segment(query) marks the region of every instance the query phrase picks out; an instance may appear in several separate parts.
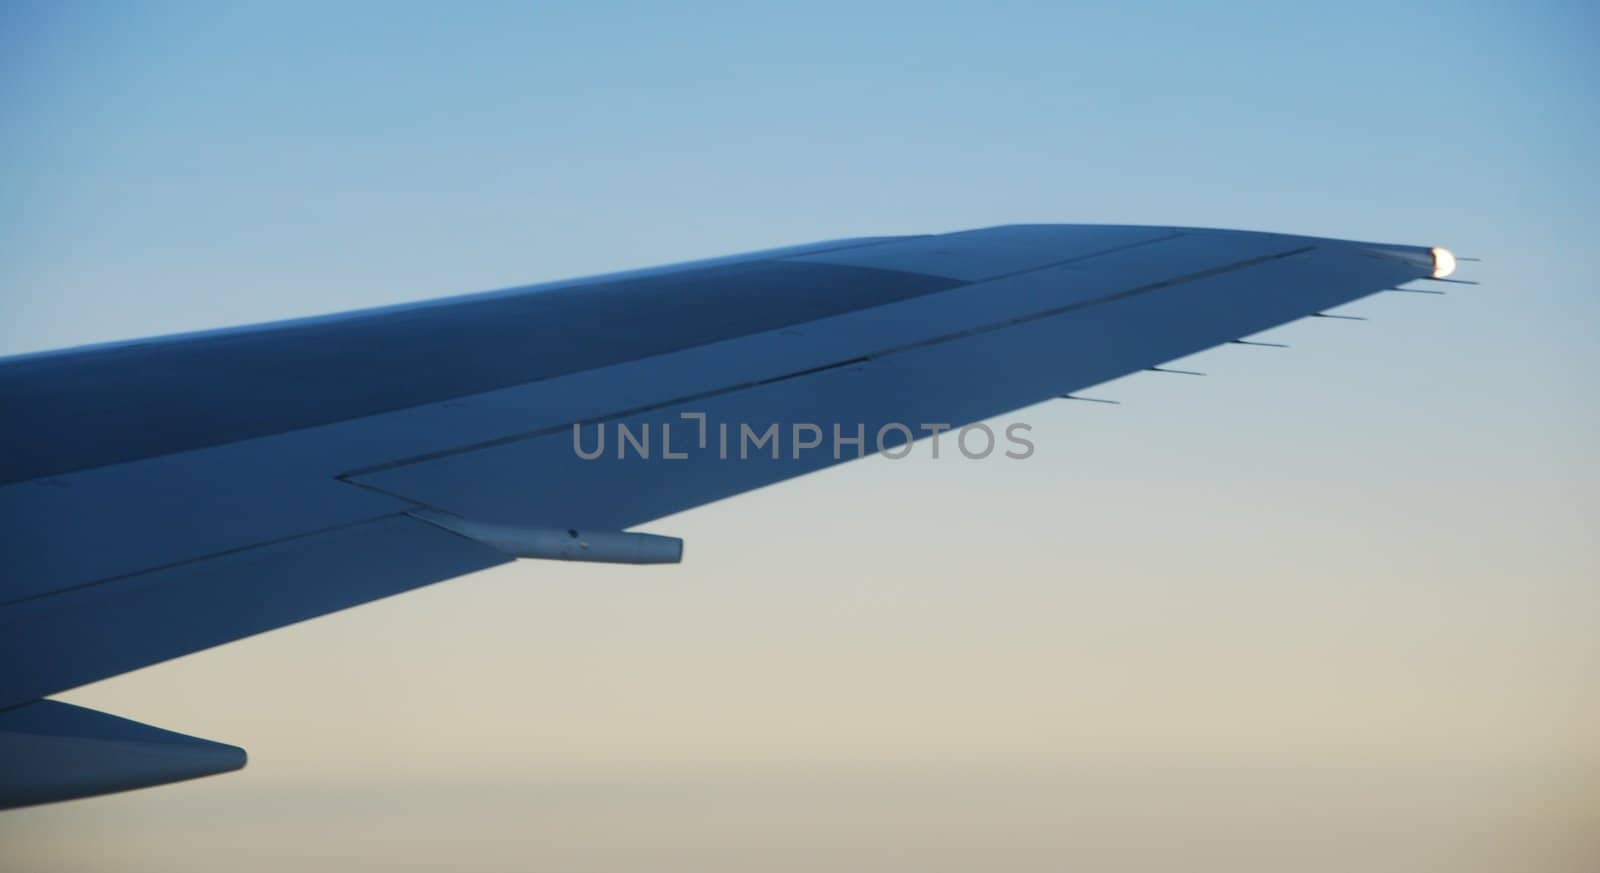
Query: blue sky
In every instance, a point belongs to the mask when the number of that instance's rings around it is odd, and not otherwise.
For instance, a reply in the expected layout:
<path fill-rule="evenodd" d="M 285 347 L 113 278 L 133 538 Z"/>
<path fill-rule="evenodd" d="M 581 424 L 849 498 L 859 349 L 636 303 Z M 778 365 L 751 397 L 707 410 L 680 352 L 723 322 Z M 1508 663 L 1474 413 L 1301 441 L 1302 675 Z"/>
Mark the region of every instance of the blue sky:
<path fill-rule="evenodd" d="M 1450 764 L 1480 785 L 1526 768 L 1594 765 L 1597 547 L 1597 301 L 1591 263 L 1598 226 L 1596 13 L 1588 4 L 930 4 L 332 4 L 4 3 L 0 25 L 0 354 L 333 311 L 841 236 L 939 231 L 1030 220 L 1238 227 L 1452 247 L 1485 284 L 1440 298 L 1390 293 L 1349 307 L 1372 322 L 1307 321 L 1274 332 L 1292 350 L 1220 349 L 1192 360 L 1209 378 L 1134 376 L 1095 391 L 1125 405 L 1053 404 L 1025 410 L 1040 450 L 1026 465 L 859 462 L 657 524 L 690 540 L 691 563 L 645 582 L 614 569 L 507 567 L 83 688 L 67 699 L 250 748 L 252 767 L 236 776 L 7 816 L 0 837 L 41 866 L 115 861 L 129 869 L 302 866 L 329 855 L 450 861 L 463 833 L 504 850 L 483 868 L 558 860 L 624 870 L 631 862 L 513 814 L 581 783 L 572 834 L 608 833 L 648 856 L 678 799 L 756 809 L 811 765 L 934 767 L 940 814 L 888 813 L 847 786 L 810 811 L 744 822 L 743 839 L 872 849 L 874 834 L 938 833 L 902 850 L 908 868 L 933 869 L 954 845 L 1049 844 L 1068 788 L 1030 786 L 1026 805 L 994 807 L 943 764 L 1139 767 L 1247 762 L 1297 768 Z M 1503 857 L 1462 847 L 1500 832 L 1445 827 L 1469 794 L 1431 786 L 1423 824 L 1392 836 L 1392 859 Z M 790 768 L 724 795 L 657 781 L 663 769 L 737 767 Z M 477 779 L 511 777 L 501 818 L 465 821 L 449 807 Z M 1099 829 L 1039 854 L 1037 870 L 1128 861 L 1086 850 Z M 1133 808 L 1120 820 L 1143 843 L 1182 845 L 1182 809 L 1153 827 Z M 1220 867 L 1271 869 L 1245 832 L 1213 841 Z M 375 786 L 411 805 L 391 819 L 359 820 Z M 1225 808 L 1251 809 L 1244 788 L 1181 783 Z M 1311 816 L 1284 827 L 1312 852 L 1327 835 Z M 593 800 L 617 785 L 650 786 L 624 810 Z M 1388 770 L 1357 809 L 1409 778 Z M 219 837 L 208 842 L 186 829 L 198 814 Z M 1566 802 L 1537 794 L 1526 815 Z M 997 819 L 1007 808 L 1038 832 Z"/>
<path fill-rule="evenodd" d="M 0 352 L 17 352 L 346 309 L 839 236 L 937 231 L 1020 221 L 1164 223 L 1265 229 L 1450 247 L 1483 258 L 1484 292 L 1431 309 L 1371 366 L 1450 371 L 1438 389 L 1478 395 L 1486 406 L 1462 410 L 1462 432 L 1524 427 L 1532 439 L 1565 441 L 1552 463 L 1565 468 L 1594 435 L 1595 324 L 1600 302 L 1587 275 L 1597 216 L 1595 63 L 1586 51 L 1596 14 L 1583 4 L 1192 7 L 1186 4 L 810 5 L 466 5 L 442 13 L 428 5 L 12 4 L 3 36 L 0 195 Z M 1415 402 L 1378 378 L 1375 402 Z M 1430 343 L 1427 329 L 1449 330 L 1451 342 Z"/>
<path fill-rule="evenodd" d="M 1595 16 L 1584 7 L 1319 7 L 1024 4 L 950 10 L 936 4 L 760 6 L 463 5 L 444 14 L 425 6 L 338 4 L 329 10 L 274 4 L 21 4 L 8 7 L 4 50 L 4 170 L 0 178 L 6 350 L 18 350 L 427 296 L 843 234 L 932 231 L 1027 219 L 1239 226 L 1448 244 L 1467 252 L 1551 261 L 1586 239 L 1593 220 L 1594 65 L 1583 49 Z M 1596 311 L 1571 274 L 1555 273 L 1528 306 L 1563 294 L 1559 310 Z"/>

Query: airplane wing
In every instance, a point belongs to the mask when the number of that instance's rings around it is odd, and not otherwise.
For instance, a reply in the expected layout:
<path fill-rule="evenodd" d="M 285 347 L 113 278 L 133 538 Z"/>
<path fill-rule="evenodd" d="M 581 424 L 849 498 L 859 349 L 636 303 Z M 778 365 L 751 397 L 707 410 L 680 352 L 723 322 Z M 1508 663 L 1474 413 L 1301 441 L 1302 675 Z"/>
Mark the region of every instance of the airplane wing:
<path fill-rule="evenodd" d="M 338 315 L 23 356 L 0 360 L 0 806 L 84 796 L 242 767 L 243 751 L 43 699 L 48 695 L 208 647 L 523 557 L 650 563 L 679 560 L 681 542 L 627 531 L 644 522 L 932 435 L 1179 358 L 1413 280 L 1443 278 L 1454 264 L 1446 250 L 1263 233 L 1138 226 L 1025 225 L 928 236 L 855 239 Z"/>

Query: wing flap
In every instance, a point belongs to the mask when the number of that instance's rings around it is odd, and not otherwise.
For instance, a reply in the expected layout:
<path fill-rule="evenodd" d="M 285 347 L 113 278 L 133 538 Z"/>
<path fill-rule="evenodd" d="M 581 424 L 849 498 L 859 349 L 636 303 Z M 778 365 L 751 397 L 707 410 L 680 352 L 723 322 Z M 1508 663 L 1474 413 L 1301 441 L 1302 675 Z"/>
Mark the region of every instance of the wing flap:
<path fill-rule="evenodd" d="M 397 515 L 335 528 L 7 606 L 0 623 L 0 707 L 10 706 L 229 641 L 506 562 L 512 558 L 489 547 L 409 516 Z"/>

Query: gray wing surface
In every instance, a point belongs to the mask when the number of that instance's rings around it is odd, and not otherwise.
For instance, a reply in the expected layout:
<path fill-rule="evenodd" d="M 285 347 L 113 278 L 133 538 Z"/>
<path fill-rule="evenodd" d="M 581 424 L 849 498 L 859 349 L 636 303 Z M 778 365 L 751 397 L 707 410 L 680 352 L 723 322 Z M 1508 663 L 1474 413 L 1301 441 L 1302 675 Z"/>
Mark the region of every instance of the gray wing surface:
<path fill-rule="evenodd" d="M 1028 225 L 928 236 L 844 240 L 646 271 L 288 322 L 0 360 L 0 549 L 5 556 L 0 601 L 0 764 L 10 736 L 30 736 L 27 790 L 10 791 L 0 776 L 0 806 L 97 793 L 242 767 L 243 755 L 191 737 L 171 768 L 84 775 L 72 742 L 56 757 L 38 751 L 38 736 L 68 736 L 86 716 L 55 710 L 41 720 L 36 702 L 48 695 L 214 645 L 513 560 L 518 549 L 472 531 L 594 531 L 598 537 L 857 457 L 854 442 L 835 458 L 833 429 L 872 453 L 885 426 L 932 423 L 958 427 L 1215 346 L 1435 273 L 1438 257 L 1432 249 L 1250 232 L 1126 226 Z M 780 446 L 741 453 L 741 425 L 760 433 L 775 424 Z M 619 426 L 653 440 L 649 461 L 636 448 L 618 457 Z M 823 445 L 795 453 L 795 425 L 819 430 Z M 586 451 L 604 431 L 607 451 L 589 460 L 574 450 L 574 427 Z M 718 425 L 732 430 L 725 460 Z M 74 775 L 51 782 L 51 767 Z"/>

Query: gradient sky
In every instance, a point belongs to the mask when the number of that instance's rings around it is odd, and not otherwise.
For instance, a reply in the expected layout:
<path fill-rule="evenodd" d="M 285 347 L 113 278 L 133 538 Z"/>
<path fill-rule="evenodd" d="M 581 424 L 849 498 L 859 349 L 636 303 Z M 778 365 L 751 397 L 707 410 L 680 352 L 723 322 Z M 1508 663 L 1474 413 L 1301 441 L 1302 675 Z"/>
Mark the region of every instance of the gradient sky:
<path fill-rule="evenodd" d="M 1209 379 L 1140 375 L 1095 389 L 1123 406 L 1051 403 L 1006 418 L 1033 424 L 1038 452 L 1025 463 L 870 459 L 651 524 L 689 540 L 687 564 L 649 570 L 520 563 L 181 659 L 63 695 L 64 699 L 249 748 L 252 765 L 229 777 L 0 815 L 0 851 L 19 869 L 422 869 L 457 860 L 477 869 L 698 870 L 1063 868 L 1128 869 L 1580 869 L 1599 829 L 1600 637 L 1597 296 L 1590 275 L 1599 214 L 1596 14 L 1588 4 L 1076 4 L 530 5 L 3 3 L 0 11 L 0 354 L 369 306 L 827 238 L 1045 221 L 1236 227 L 1452 247 L 1483 286 L 1440 297 L 1388 294 L 1347 307 L 1370 322 L 1307 321 L 1273 332 L 1290 350 L 1223 348 L 1190 359 Z"/>

